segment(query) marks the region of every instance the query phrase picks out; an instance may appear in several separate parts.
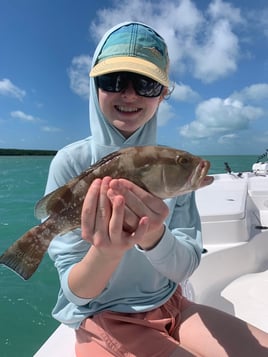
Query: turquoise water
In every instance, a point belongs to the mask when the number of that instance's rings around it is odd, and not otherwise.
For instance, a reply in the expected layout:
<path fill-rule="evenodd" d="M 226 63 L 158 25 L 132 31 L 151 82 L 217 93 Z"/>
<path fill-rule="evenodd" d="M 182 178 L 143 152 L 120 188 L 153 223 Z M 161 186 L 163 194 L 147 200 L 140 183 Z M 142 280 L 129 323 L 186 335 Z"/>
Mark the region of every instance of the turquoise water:
<path fill-rule="evenodd" d="M 48 257 L 45 258 L 38 271 L 27 283 L 10 271 L 0 266 L 0 333 L 0 357 L 31 357 L 41 344 L 56 327 L 57 323 L 51 317 L 51 310 L 56 299 L 58 287 L 57 274 Z M 34 203 L 43 195 L 49 164 L 52 158 L 48 157 L 0 157 L 0 249 L 1 253 L 15 240 L 27 230 L 38 223 L 33 214 Z"/>
<path fill-rule="evenodd" d="M 52 319 L 51 312 L 57 297 L 59 287 L 57 275 L 52 263 L 46 255 L 38 270 L 31 279 L 25 282 L 15 274 L 0 265 L 0 357 L 31 357 L 57 326 L 57 322 Z M 34 205 L 43 194 L 51 157 L 8 157 L 0 156 L 0 254 L 15 240 L 26 231 L 38 223 L 33 214 Z M 212 163 L 210 174 L 224 172 L 224 162 L 228 162 L 233 172 L 250 171 L 252 164 L 256 161 L 256 156 L 206 156 Z"/>
<path fill-rule="evenodd" d="M 251 171 L 252 165 L 257 160 L 257 156 L 255 155 L 248 155 L 246 156 L 242 155 L 224 156 L 220 155 L 210 156 L 201 156 L 211 162 L 210 174 L 222 173 L 226 172 L 224 162 L 227 162 L 232 170 L 234 172 Z"/>

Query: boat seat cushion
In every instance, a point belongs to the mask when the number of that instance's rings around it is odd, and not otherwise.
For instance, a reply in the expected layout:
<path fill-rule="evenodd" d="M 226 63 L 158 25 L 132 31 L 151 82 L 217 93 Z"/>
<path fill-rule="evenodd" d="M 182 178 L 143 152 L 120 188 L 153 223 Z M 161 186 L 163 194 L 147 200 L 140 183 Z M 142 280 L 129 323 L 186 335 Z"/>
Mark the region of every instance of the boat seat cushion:
<path fill-rule="evenodd" d="M 212 222 L 242 220 L 245 216 L 245 211 L 247 195 L 247 179 L 240 179 L 227 176 L 225 178 L 215 175 L 215 179 L 212 185 L 207 186 L 196 192 L 196 199 L 202 222 Z"/>
<path fill-rule="evenodd" d="M 222 296 L 233 304 L 235 315 L 240 318 L 265 331 L 268 332 L 268 270 L 257 273 L 247 274 L 240 277 L 231 282 L 221 293 Z"/>

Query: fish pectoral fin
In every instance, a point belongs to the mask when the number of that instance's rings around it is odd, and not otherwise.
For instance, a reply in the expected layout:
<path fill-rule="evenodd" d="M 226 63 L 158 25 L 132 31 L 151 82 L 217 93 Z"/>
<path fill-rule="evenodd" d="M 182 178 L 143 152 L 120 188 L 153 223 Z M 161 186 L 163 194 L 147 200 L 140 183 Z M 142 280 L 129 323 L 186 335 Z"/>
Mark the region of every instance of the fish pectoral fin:
<path fill-rule="evenodd" d="M 40 200 L 37 203 L 35 207 L 35 215 L 37 219 L 43 219 L 50 215 L 51 211 L 53 207 L 59 200 L 67 189 L 65 185 L 50 193 L 45 196 Z"/>

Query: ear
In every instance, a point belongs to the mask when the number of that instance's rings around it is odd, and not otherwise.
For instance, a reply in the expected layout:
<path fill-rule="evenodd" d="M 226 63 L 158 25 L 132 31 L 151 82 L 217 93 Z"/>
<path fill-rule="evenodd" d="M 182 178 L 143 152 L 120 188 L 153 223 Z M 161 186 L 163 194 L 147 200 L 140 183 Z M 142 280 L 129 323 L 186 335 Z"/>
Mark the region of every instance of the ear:
<path fill-rule="evenodd" d="M 164 87 L 162 92 L 160 96 L 159 97 L 159 104 L 166 98 L 164 97 L 168 95 L 168 87 Z"/>

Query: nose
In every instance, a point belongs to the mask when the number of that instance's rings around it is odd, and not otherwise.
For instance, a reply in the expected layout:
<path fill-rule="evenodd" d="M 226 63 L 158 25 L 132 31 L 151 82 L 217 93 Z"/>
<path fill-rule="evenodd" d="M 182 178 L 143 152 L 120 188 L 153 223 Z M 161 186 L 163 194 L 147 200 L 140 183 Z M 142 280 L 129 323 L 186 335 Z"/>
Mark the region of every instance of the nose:
<path fill-rule="evenodd" d="M 134 88 L 133 84 L 131 80 L 129 80 L 126 87 L 121 91 L 121 95 L 127 97 L 136 97 L 137 95 L 137 94 Z"/>

